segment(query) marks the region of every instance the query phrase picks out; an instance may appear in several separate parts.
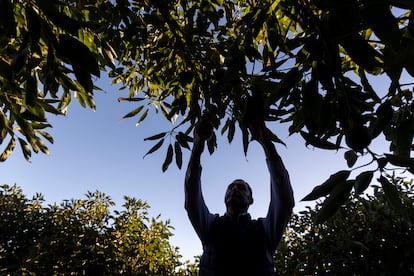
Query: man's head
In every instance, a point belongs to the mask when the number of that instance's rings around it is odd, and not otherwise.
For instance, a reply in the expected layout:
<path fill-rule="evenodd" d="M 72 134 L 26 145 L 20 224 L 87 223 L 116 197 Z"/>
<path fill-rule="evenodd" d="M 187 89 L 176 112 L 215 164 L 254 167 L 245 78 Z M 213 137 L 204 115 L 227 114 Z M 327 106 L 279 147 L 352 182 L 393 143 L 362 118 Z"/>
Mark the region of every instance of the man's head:
<path fill-rule="evenodd" d="M 252 190 L 248 183 L 240 179 L 237 179 L 230 184 L 227 188 L 225 196 L 225 202 L 228 212 L 235 212 L 240 214 L 246 212 L 249 206 L 253 203 Z"/>

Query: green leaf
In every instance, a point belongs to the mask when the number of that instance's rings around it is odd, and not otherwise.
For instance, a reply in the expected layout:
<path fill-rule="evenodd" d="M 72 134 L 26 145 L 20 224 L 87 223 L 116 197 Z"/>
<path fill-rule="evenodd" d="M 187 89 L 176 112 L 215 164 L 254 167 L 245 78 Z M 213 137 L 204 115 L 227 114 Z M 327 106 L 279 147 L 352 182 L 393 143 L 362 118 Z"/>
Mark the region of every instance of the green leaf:
<path fill-rule="evenodd" d="M 321 208 L 318 212 L 315 218 L 315 223 L 320 224 L 324 222 L 334 214 L 349 198 L 351 190 L 354 184 L 354 181 L 345 181 L 335 187 L 332 191 L 327 199 L 323 203 Z"/>
<path fill-rule="evenodd" d="M 36 131 L 40 134 L 47 140 L 48 140 L 52 145 L 54 142 L 53 136 L 48 133 L 49 132 L 41 131 Z"/>
<path fill-rule="evenodd" d="M 394 184 L 390 183 L 384 176 L 382 176 L 378 179 L 384 191 L 384 193 L 387 199 L 393 208 L 397 209 L 398 210 L 402 210 L 404 207 L 397 188 Z"/>
<path fill-rule="evenodd" d="M 27 142 L 20 138 L 18 138 L 20 145 L 21 148 L 25 159 L 26 159 L 28 162 L 31 156 L 31 152 L 30 147 Z"/>
<path fill-rule="evenodd" d="M 350 175 L 350 171 L 346 170 L 341 170 L 343 171 L 339 171 L 336 173 L 331 175 L 325 182 L 320 185 L 316 186 L 311 192 L 300 201 L 308 201 L 315 200 L 323 196 L 325 196 L 329 194 L 335 187 L 340 185 L 344 183 L 349 176 Z"/>
<path fill-rule="evenodd" d="M 140 125 L 145 119 L 147 116 L 149 112 L 149 109 L 146 109 L 142 115 L 141 115 L 136 124 L 136 126 Z"/>
<path fill-rule="evenodd" d="M 45 111 L 41 105 L 37 104 L 33 106 L 26 106 L 26 110 L 22 113 L 22 116 L 26 119 L 34 121 L 45 122 L 46 120 L 46 115 Z"/>
<path fill-rule="evenodd" d="M 11 139 L 7 146 L 3 152 L 0 156 L 0 162 L 3 162 L 10 156 L 14 149 L 16 144 L 16 142 L 14 138 L 11 138 Z"/>
<path fill-rule="evenodd" d="M 180 144 L 176 141 L 174 144 L 174 148 L 175 154 L 176 159 L 175 160 L 178 168 L 181 169 L 182 165 L 182 152 Z"/>
<path fill-rule="evenodd" d="M 78 68 L 82 68 L 82 70 L 98 77 L 100 76 L 100 71 L 97 60 L 94 55 L 89 49 L 88 47 L 81 42 L 75 38 L 67 34 L 59 35 L 59 45 L 58 50 L 60 55 L 67 59 L 72 65 Z"/>
<path fill-rule="evenodd" d="M 355 194 L 358 195 L 365 191 L 368 187 L 372 180 L 374 173 L 375 172 L 369 171 L 365 171 L 367 172 L 363 172 L 356 177 L 355 184 L 354 183 Z"/>
<path fill-rule="evenodd" d="M 123 115 L 122 119 L 129 118 L 135 116 L 139 113 L 140 113 L 144 106 L 140 106 L 130 112 L 124 116 Z"/>
<path fill-rule="evenodd" d="M 165 172 L 167 170 L 173 159 L 173 148 L 172 144 L 170 144 L 167 150 L 167 152 L 164 162 L 162 166 L 162 171 Z"/>
<path fill-rule="evenodd" d="M 344 153 L 344 157 L 347 162 L 348 167 L 350 167 L 354 166 L 358 158 L 358 156 L 353 150 L 349 150 Z"/>
<path fill-rule="evenodd" d="M 164 141 L 164 139 L 162 139 L 156 143 L 144 156 L 144 157 L 154 152 L 159 149 L 162 145 Z"/>

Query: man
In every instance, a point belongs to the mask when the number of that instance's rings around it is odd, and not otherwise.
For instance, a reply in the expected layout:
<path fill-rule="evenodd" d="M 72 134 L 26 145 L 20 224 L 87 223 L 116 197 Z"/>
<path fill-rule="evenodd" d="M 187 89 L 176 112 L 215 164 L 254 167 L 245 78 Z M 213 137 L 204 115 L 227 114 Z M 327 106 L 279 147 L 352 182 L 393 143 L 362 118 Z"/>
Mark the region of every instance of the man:
<path fill-rule="evenodd" d="M 245 181 L 237 179 L 228 186 L 225 196 L 226 214 L 222 216 L 210 213 L 204 201 L 201 188 L 201 168 L 200 159 L 205 146 L 205 141 L 211 136 L 212 130 L 210 125 L 202 120 L 196 127 L 194 133 L 194 142 L 185 178 L 185 207 L 191 222 L 202 243 L 203 253 L 200 263 L 200 276 L 220 275 L 227 276 L 261 276 L 274 275 L 274 268 L 273 255 L 280 240 L 292 212 L 294 200 L 288 173 L 269 136 L 269 131 L 263 122 L 250 126 L 250 130 L 253 136 L 262 146 L 266 156 L 271 181 L 271 198 L 267 216 L 253 221 L 247 212 L 249 207 L 253 202 L 251 187 Z"/>

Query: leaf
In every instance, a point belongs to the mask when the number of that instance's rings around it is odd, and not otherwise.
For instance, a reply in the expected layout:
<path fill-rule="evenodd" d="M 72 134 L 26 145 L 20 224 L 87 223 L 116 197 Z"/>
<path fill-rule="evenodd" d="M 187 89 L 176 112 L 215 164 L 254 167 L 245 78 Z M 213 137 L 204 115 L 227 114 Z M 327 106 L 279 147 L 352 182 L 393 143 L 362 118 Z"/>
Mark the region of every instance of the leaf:
<path fill-rule="evenodd" d="M 1 76 L 6 79 L 11 79 L 12 77 L 12 69 L 10 65 L 2 59 L 0 59 L 0 76 Z"/>
<path fill-rule="evenodd" d="M 45 111 L 41 105 L 37 104 L 33 106 L 26 106 L 26 110 L 22 113 L 22 116 L 26 119 L 34 121 L 45 122 L 46 122 L 46 115 Z"/>
<path fill-rule="evenodd" d="M 146 109 L 142 115 L 141 115 L 136 124 L 136 126 L 140 125 L 145 119 L 147 116 L 149 112 L 149 109 Z"/>
<path fill-rule="evenodd" d="M 413 169 L 414 167 L 414 158 L 408 158 L 406 157 L 389 154 L 385 154 L 386 158 L 387 161 L 393 165 L 397 166 L 410 168 Z"/>
<path fill-rule="evenodd" d="M 235 132 L 235 122 L 236 121 L 232 120 L 229 126 L 228 132 L 227 135 L 228 142 L 231 143 L 233 141 Z"/>
<path fill-rule="evenodd" d="M 144 156 L 144 158 L 148 155 L 154 152 L 159 149 L 162 145 L 164 141 L 164 139 L 162 139 L 156 143 Z"/>
<path fill-rule="evenodd" d="M 382 176 L 378 179 L 384 191 L 384 193 L 387 199 L 393 208 L 397 209 L 398 210 L 402 210 L 404 207 L 401 200 L 397 187 L 391 183 L 383 176 Z"/>
<path fill-rule="evenodd" d="M 344 153 L 344 157 L 347 162 L 348 167 L 350 167 L 354 166 L 358 158 L 358 156 L 353 150 L 349 150 Z"/>
<path fill-rule="evenodd" d="M 86 92 L 87 93 L 92 92 L 93 88 L 93 84 L 92 80 L 91 75 L 88 71 L 84 70 L 84 68 L 80 66 L 72 65 L 73 70 L 77 80 L 82 86 Z M 83 91 L 78 91 L 81 92 Z"/>
<path fill-rule="evenodd" d="M 176 139 L 180 146 L 186 148 L 190 150 L 190 146 L 189 146 L 188 142 L 190 142 L 193 140 L 190 137 L 182 132 L 180 132 L 176 135 Z"/>
<path fill-rule="evenodd" d="M 366 70 L 372 72 L 378 69 L 381 63 L 378 61 L 379 53 L 362 37 L 357 33 L 354 33 L 342 39 L 341 43 L 344 48 L 355 63 L 356 63 Z"/>
<path fill-rule="evenodd" d="M 182 152 L 180 144 L 176 141 L 174 144 L 174 148 L 176 160 L 175 159 L 178 168 L 181 169 L 182 165 Z"/>
<path fill-rule="evenodd" d="M 315 223 L 320 224 L 324 222 L 334 214 L 349 198 L 351 190 L 354 184 L 354 181 L 345 181 L 335 187 L 332 191 L 327 199 L 323 203 L 321 208 L 318 212 L 315 218 Z"/>
<path fill-rule="evenodd" d="M 31 151 L 29 145 L 28 146 L 27 142 L 20 138 L 18 138 L 20 144 L 24 157 L 28 162 L 31 156 Z"/>
<path fill-rule="evenodd" d="M 414 2 L 411 0 L 390 0 L 390 4 L 397 7 L 405 9 L 409 9 L 414 10 Z"/>
<path fill-rule="evenodd" d="M 3 152 L 0 156 L 0 162 L 3 162 L 10 156 L 14 149 L 16 144 L 16 142 L 14 138 L 11 138 L 11 139 L 7 146 Z"/>
<path fill-rule="evenodd" d="M 64 14 L 56 11 L 50 11 L 52 12 L 47 12 L 46 15 L 51 21 L 59 27 L 68 32 L 73 34 L 77 34 L 79 28 L 81 28 L 81 24 L 79 22 Z"/>
<path fill-rule="evenodd" d="M 121 118 L 123 119 L 133 117 L 137 115 L 142 110 L 144 106 L 140 106 L 130 112 Z"/>
<path fill-rule="evenodd" d="M 173 157 L 173 148 L 172 144 L 170 144 L 167 150 L 167 152 L 164 162 L 162 166 L 162 171 L 165 172 L 168 168 L 172 161 Z"/>
<path fill-rule="evenodd" d="M 59 54 L 69 60 L 70 64 L 79 68 L 81 68 L 85 71 L 98 77 L 100 76 L 100 71 L 97 60 L 94 55 L 85 44 L 84 44 L 77 39 L 67 34 L 59 35 L 59 46 L 58 48 Z"/>
<path fill-rule="evenodd" d="M 217 148 L 216 136 L 214 132 L 213 132 L 211 136 L 207 141 L 207 147 L 210 154 L 212 154 L 215 150 L 216 146 Z"/>
<path fill-rule="evenodd" d="M 308 201 L 315 200 L 323 196 L 327 195 L 331 192 L 333 188 L 345 182 L 348 177 L 349 177 L 350 173 L 350 171 L 346 170 L 341 170 L 343 171 L 339 171 L 336 173 L 331 175 L 325 182 L 320 185 L 316 186 L 311 192 L 300 201 Z"/>
<path fill-rule="evenodd" d="M 118 102 L 126 101 L 133 102 L 138 102 L 143 100 L 146 98 L 130 98 L 120 97 L 116 100 L 118 100 Z"/>
<path fill-rule="evenodd" d="M 16 32 L 16 23 L 15 21 L 13 7 L 10 0 L 0 0 L 0 9 L 1 13 L 0 20 L 0 28 L 6 30 L 7 34 L 11 36 L 15 36 Z"/>
<path fill-rule="evenodd" d="M 413 118 L 408 118 L 410 119 L 405 119 L 399 122 L 397 126 L 397 131 L 395 139 L 395 154 L 399 156 L 408 158 L 410 157 L 411 147 L 413 139 L 414 133 L 414 122 Z"/>
<path fill-rule="evenodd" d="M 275 134 L 271 131 L 270 130 L 269 136 L 270 134 L 270 139 L 275 142 L 283 145 L 286 147 L 287 145 Z"/>
<path fill-rule="evenodd" d="M 144 141 L 153 140 L 157 140 L 165 136 L 166 134 L 166 132 L 161 132 L 161 133 L 145 138 L 144 137 Z"/>
<path fill-rule="evenodd" d="M 242 134 L 243 148 L 245 156 L 247 155 L 248 148 L 249 142 L 249 134 L 247 128 L 243 127 L 241 127 Z"/>
<path fill-rule="evenodd" d="M 399 28 L 397 19 L 393 15 L 388 1 L 378 0 L 365 0 L 362 1 L 363 5 L 362 12 L 361 14 L 374 32 L 376 36 L 388 46 L 390 46 L 393 48 L 397 48 L 400 46 L 401 34 Z"/>
<path fill-rule="evenodd" d="M 47 140 L 52 144 L 54 143 L 54 141 L 53 136 L 48 133 L 44 131 L 38 131 L 39 135 L 40 134 Z"/>
<path fill-rule="evenodd" d="M 372 180 L 374 173 L 371 171 L 365 171 L 367 172 L 363 172 L 357 176 L 355 182 L 354 186 L 355 194 L 358 195 L 365 191 L 368 187 Z"/>
<path fill-rule="evenodd" d="M 305 139 L 307 145 L 309 144 L 315 147 L 323 149 L 334 150 L 338 150 L 340 147 L 333 143 L 322 139 L 303 131 L 300 131 L 301 136 Z"/>
<path fill-rule="evenodd" d="M 373 138 L 377 137 L 390 123 L 392 119 L 394 112 L 390 101 L 386 101 L 383 103 L 377 108 L 376 113 L 376 120 L 371 121 L 370 127 L 369 127 L 372 137 Z"/>

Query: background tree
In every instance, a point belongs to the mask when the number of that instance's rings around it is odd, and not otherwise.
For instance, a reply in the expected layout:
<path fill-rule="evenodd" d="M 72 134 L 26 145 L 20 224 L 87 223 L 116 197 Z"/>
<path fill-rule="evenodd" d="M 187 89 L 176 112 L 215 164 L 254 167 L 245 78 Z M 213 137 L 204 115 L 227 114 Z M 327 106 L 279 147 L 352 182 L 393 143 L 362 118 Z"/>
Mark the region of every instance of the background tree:
<path fill-rule="evenodd" d="M 380 186 L 374 186 L 374 194 L 366 197 L 354 198 L 323 224 L 315 225 L 314 221 L 321 207 L 309 208 L 293 216 L 284 239 L 277 250 L 275 266 L 280 275 L 313 275 L 317 274 L 340 275 L 373 275 L 411 275 L 414 271 L 412 260 L 414 253 L 414 231 L 413 227 L 414 217 L 414 186 L 412 182 L 399 178 L 390 178 L 389 181 L 396 182 L 401 199 L 400 203 L 404 208 L 397 210 L 391 206 L 396 203 L 389 200 Z"/>
<path fill-rule="evenodd" d="M 94 108 L 93 91 L 100 90 L 93 85 L 93 77 L 99 77 L 103 71 L 129 93 L 118 101 L 137 102 L 137 107 L 123 117 L 138 117 L 137 124 L 141 123 L 151 111 L 159 112 L 174 124 L 171 129 L 147 138 L 155 143 L 149 154 L 165 145 L 166 157 L 162 167 L 165 171 L 174 160 L 178 167 L 182 167 L 182 149 L 189 147 L 191 129 L 203 114 L 208 114 L 215 128 L 231 142 L 237 129 L 242 132 L 243 150 L 247 153 L 250 137 L 248 125 L 258 120 L 285 124 L 291 135 L 301 134 L 306 145 L 329 150 L 344 150 L 349 168 L 334 174 L 305 199 L 310 201 L 329 194 L 331 199 L 320 209 L 329 215 L 341 205 L 353 189 L 359 193 L 366 189 L 374 176 L 380 179 L 389 170 L 401 168 L 412 172 L 414 164 L 411 154 L 414 131 L 412 85 L 400 81 L 414 75 L 413 5 L 409 0 L 350 0 L 339 2 L 325 0 L 231 1 L 219 0 L 199 1 L 179 0 L 163 2 L 117 0 L 51 2 L 44 0 L 1 0 L 0 41 L 0 139 L 6 140 L 0 160 L 6 160 L 18 141 L 27 160 L 33 152 L 48 152 L 44 139 L 53 143 L 53 138 L 44 130 L 48 128 L 47 113 L 64 115 L 73 95 L 82 105 Z M 375 152 L 368 147 L 373 139 L 384 139 L 389 143 L 389 151 Z M 393 197 L 396 193 L 396 186 L 381 180 L 386 196 Z M 387 78 L 389 86 L 377 88 L 370 83 L 379 78 Z M 357 163 L 362 155 L 371 159 L 369 168 Z M 215 151 L 216 135 L 208 143 L 209 152 Z M 356 172 L 356 179 L 350 179 L 351 171 Z M 284 143 L 275 134 L 274 141 Z"/>
<path fill-rule="evenodd" d="M 75 199 L 63 201 L 60 205 L 56 204 L 45 206 L 43 197 L 39 194 L 35 195 L 32 200 L 27 198 L 19 187 L 3 185 L 0 192 L 0 255 L 0 274 L 45 275 L 67 274 L 75 275 L 196 275 L 196 269 L 195 264 L 189 263 L 181 264 L 178 248 L 172 246 L 169 242 L 172 227 L 168 221 L 162 221 L 159 217 L 153 218 L 148 217 L 149 204 L 134 198 L 125 197 L 125 202 L 121 211 L 110 211 L 114 204 L 109 197 L 100 192 L 88 193 L 85 199 Z"/>

